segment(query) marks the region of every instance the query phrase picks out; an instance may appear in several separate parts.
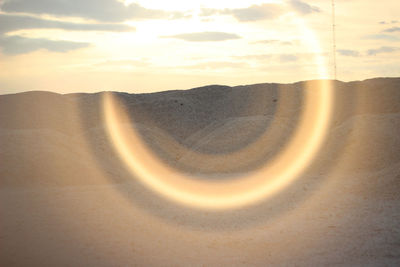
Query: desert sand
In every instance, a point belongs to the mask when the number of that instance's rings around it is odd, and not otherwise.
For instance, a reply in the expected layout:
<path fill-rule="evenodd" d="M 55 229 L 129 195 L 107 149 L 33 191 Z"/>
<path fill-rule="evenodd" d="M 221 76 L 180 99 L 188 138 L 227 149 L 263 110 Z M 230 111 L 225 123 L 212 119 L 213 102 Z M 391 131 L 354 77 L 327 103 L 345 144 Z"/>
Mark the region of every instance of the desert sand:
<path fill-rule="evenodd" d="M 334 82 L 335 98 L 331 124 L 326 139 L 314 160 L 296 181 L 273 198 L 245 208 L 222 211 L 201 210 L 180 205 L 157 194 L 138 181 L 119 158 L 106 133 L 102 107 L 102 94 L 58 94 L 47 92 L 29 92 L 0 96 L 0 266 L 266 266 L 270 265 L 307 266 L 343 265 L 348 266 L 395 266 L 400 264 L 400 78 L 378 78 L 354 82 Z M 304 104 L 303 94 L 307 84 L 317 86 L 317 81 L 291 84 L 261 84 L 232 87 L 214 85 L 205 87 L 148 94 L 113 93 L 124 105 L 129 117 L 125 124 L 138 130 L 146 143 L 162 161 L 180 172 L 198 175 L 198 179 L 214 179 L 252 172 L 279 153 L 296 128 Z M 260 150 L 234 154 L 267 133 L 271 133 Z"/>

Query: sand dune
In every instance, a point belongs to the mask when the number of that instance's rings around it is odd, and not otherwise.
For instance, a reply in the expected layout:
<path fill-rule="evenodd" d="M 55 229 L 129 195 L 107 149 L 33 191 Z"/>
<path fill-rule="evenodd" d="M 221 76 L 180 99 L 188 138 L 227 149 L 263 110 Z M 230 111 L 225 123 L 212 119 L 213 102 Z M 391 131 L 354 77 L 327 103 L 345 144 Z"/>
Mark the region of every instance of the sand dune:
<path fill-rule="evenodd" d="M 327 139 L 314 161 L 301 178 L 274 199 L 247 209 L 218 213 L 182 207 L 164 199 L 135 180 L 116 153 L 106 133 L 101 102 L 102 94 L 76 94 L 62 95 L 45 92 L 32 92 L 0 96 L 0 181 L 1 239 L 0 266 L 182 266 L 193 265 L 197 266 L 334 265 L 400 265 L 400 194 L 400 78 L 384 78 L 349 83 L 335 82 L 335 102 L 333 120 Z M 183 91 L 172 91 L 149 94 L 114 93 L 130 115 L 125 127 L 135 127 L 158 156 L 172 167 L 187 173 L 222 175 L 251 172 L 279 153 L 296 128 L 304 102 L 302 95 L 305 89 L 305 82 L 293 84 L 263 84 L 233 87 L 210 86 Z M 258 149 L 243 150 L 265 134 L 270 133 Z"/>

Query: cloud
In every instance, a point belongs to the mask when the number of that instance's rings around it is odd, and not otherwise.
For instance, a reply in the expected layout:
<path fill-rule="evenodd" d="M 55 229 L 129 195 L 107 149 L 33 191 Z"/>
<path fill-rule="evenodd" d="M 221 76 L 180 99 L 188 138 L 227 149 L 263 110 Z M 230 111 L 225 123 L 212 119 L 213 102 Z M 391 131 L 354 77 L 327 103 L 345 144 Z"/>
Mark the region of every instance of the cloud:
<path fill-rule="evenodd" d="M 199 16 L 211 16 L 219 14 L 221 10 L 209 8 L 202 8 L 201 7 Z"/>
<path fill-rule="evenodd" d="M 305 62 L 309 62 L 314 60 L 316 56 L 326 56 L 329 54 L 325 53 L 318 53 L 320 54 L 312 53 L 297 53 L 295 54 L 252 54 L 236 56 L 236 55 L 231 57 L 236 60 L 254 61 L 258 61 L 259 63 L 266 62 L 275 62 L 286 63 L 303 61 Z"/>
<path fill-rule="evenodd" d="M 360 53 L 358 51 L 345 49 L 338 49 L 337 51 L 340 55 L 354 57 L 359 57 L 360 55 Z"/>
<path fill-rule="evenodd" d="M 227 15 L 231 15 L 239 21 L 242 22 L 249 22 L 274 19 L 284 14 L 284 11 L 281 6 L 282 5 L 270 3 L 265 3 L 258 5 L 253 5 L 249 7 L 245 8 L 227 9 L 222 9 L 202 8 L 199 15 L 202 16 Z M 319 8 L 308 4 L 298 0 L 290 0 L 289 3 L 291 7 L 301 14 L 305 15 L 316 12 L 320 12 Z"/>
<path fill-rule="evenodd" d="M 385 46 L 375 49 L 371 49 L 367 51 L 367 54 L 371 56 L 374 56 L 378 54 L 385 53 L 391 53 L 396 52 L 400 50 L 400 48 L 396 47 L 390 47 Z"/>
<path fill-rule="evenodd" d="M 180 39 L 185 41 L 196 42 L 220 41 L 232 40 L 242 38 L 239 35 L 230 33 L 220 32 L 199 32 L 195 33 L 187 33 L 175 35 L 167 36 L 160 36 L 163 38 L 171 38 Z"/>
<path fill-rule="evenodd" d="M 168 18 L 171 16 L 177 16 L 176 12 L 171 13 L 160 10 L 147 9 L 136 3 L 125 5 L 121 1 L 115 0 L 32 0 L 5 0 L 1 8 L 3 12 L 11 12 L 37 14 L 45 14 L 63 17 L 79 17 L 104 22 L 122 22 L 128 20 L 155 19 L 163 19 Z"/>
<path fill-rule="evenodd" d="M 270 60 L 272 57 L 272 55 L 270 54 L 250 54 L 252 55 L 236 56 L 232 56 L 232 58 L 238 59 L 253 60 L 262 61 L 266 60 Z"/>
<path fill-rule="evenodd" d="M 0 36 L 0 46 L 2 49 L 2 53 L 8 55 L 15 55 L 24 54 L 32 52 L 43 49 L 53 52 L 57 52 L 64 53 L 74 50 L 87 47 L 91 44 L 87 43 L 67 41 L 55 41 L 46 39 L 36 38 L 28 38 L 17 36 Z"/>
<path fill-rule="evenodd" d="M 192 18 L 192 15 L 190 14 L 188 14 L 184 12 L 173 11 L 175 12 L 170 12 L 169 15 L 168 19 L 172 20 L 181 19 L 187 19 Z"/>
<path fill-rule="evenodd" d="M 279 56 L 279 60 L 281 63 L 285 63 L 298 61 L 298 56 L 289 54 L 283 54 Z"/>
<path fill-rule="evenodd" d="M 366 35 L 365 37 L 366 39 L 379 40 L 396 41 L 400 41 L 400 39 L 399 37 L 386 34 L 374 34 L 370 35 Z"/>
<path fill-rule="evenodd" d="M 382 32 L 392 33 L 393 32 L 400 32 L 400 27 L 393 27 L 391 28 L 386 29 Z"/>
<path fill-rule="evenodd" d="M 396 20 L 391 20 L 393 21 L 380 21 L 379 24 L 384 24 L 382 25 L 387 24 L 396 24 L 400 22 Z"/>
<path fill-rule="evenodd" d="M 263 4 L 261 5 L 253 5 L 247 8 L 231 9 L 225 9 L 220 13 L 222 14 L 226 14 L 234 16 L 238 21 L 245 22 L 264 20 L 274 19 L 282 14 L 282 10 L 280 6 L 276 4 Z"/>
<path fill-rule="evenodd" d="M 280 42 L 279 40 L 269 39 L 265 40 L 260 40 L 252 42 L 252 44 L 275 44 Z"/>
<path fill-rule="evenodd" d="M 239 68 L 243 68 L 248 66 L 246 63 L 242 62 L 205 62 L 197 64 L 193 65 L 183 67 L 185 68 L 196 69 L 226 69 Z"/>
<path fill-rule="evenodd" d="M 31 16 L 17 15 L 0 14 L 0 33 L 5 33 L 17 30 L 26 29 L 59 29 L 77 31 L 106 31 L 119 32 L 134 31 L 135 28 L 127 25 L 121 24 L 98 24 L 76 23 L 64 22 L 52 20 L 48 20 L 32 17 Z"/>
<path fill-rule="evenodd" d="M 271 44 L 288 45 L 294 45 L 299 43 L 299 41 L 298 40 L 288 41 L 283 41 L 271 39 L 266 39 L 268 40 L 260 40 L 252 42 L 250 43 L 253 44 Z"/>
<path fill-rule="evenodd" d="M 292 45 L 299 44 L 299 41 L 297 40 L 293 41 L 282 41 L 281 40 L 280 45 Z"/>
<path fill-rule="evenodd" d="M 136 59 L 128 60 L 124 59 L 120 60 L 110 60 L 104 61 L 94 64 L 94 66 L 107 67 L 147 67 L 151 65 L 147 58 L 143 58 L 141 59 Z"/>
<path fill-rule="evenodd" d="M 312 6 L 306 3 L 299 0 L 290 0 L 289 3 L 293 9 L 294 9 L 301 14 L 306 15 L 306 14 L 310 14 L 315 12 L 319 12 L 321 11 L 318 7 Z"/>

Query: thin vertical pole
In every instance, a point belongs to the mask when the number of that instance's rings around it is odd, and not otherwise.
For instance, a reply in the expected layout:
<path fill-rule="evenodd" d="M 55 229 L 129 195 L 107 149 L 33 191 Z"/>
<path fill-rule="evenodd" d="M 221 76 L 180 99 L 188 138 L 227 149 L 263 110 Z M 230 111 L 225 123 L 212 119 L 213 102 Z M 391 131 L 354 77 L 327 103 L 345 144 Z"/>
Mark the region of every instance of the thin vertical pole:
<path fill-rule="evenodd" d="M 335 8 L 335 2 L 336 1 L 332 0 L 332 28 L 333 46 L 333 67 L 334 80 L 337 80 L 337 69 L 336 48 L 337 50 L 336 43 L 336 27 Z"/>

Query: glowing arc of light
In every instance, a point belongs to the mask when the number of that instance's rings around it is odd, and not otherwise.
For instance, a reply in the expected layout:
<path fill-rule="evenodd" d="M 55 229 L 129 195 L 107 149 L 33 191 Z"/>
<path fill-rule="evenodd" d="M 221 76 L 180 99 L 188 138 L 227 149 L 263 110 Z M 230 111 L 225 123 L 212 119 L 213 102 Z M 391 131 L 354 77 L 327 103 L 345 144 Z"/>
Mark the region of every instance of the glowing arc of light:
<path fill-rule="evenodd" d="M 191 178 L 167 166 L 154 157 L 143 142 L 138 134 L 131 128 L 124 127 L 120 120 L 126 115 L 110 94 L 106 94 L 104 98 L 104 108 L 105 120 L 109 137 L 122 160 L 136 178 L 155 192 L 180 204 L 196 208 L 215 210 L 221 210 L 239 208 L 257 203 L 273 196 L 296 179 L 312 161 L 326 135 L 330 120 L 330 114 L 332 106 L 332 89 L 329 81 L 317 81 L 318 88 L 307 88 L 305 95 L 306 103 L 303 115 L 300 121 L 298 129 L 289 143 L 278 156 L 261 169 L 238 179 L 226 181 L 208 181 Z M 299 26 L 310 45 L 314 51 L 321 52 L 320 48 L 313 32 L 307 28 L 302 20 L 298 19 Z M 327 73 L 324 67 L 323 57 L 317 53 L 316 62 L 318 66 L 318 74 L 320 78 L 326 78 Z"/>

